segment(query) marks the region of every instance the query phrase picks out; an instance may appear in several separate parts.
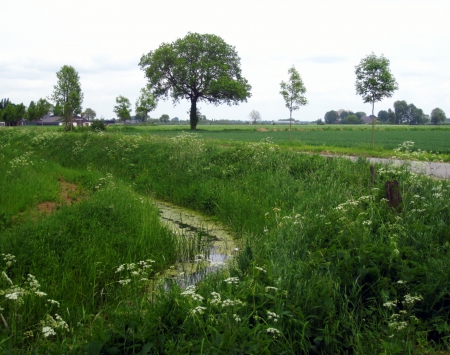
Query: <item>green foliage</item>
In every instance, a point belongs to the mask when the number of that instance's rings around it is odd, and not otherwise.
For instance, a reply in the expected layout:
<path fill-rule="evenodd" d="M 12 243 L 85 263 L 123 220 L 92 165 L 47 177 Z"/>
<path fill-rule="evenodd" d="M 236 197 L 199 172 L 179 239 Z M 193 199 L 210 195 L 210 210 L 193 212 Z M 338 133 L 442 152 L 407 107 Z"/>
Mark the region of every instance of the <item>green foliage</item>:
<path fill-rule="evenodd" d="M 56 85 L 54 85 L 54 90 L 51 97 L 55 104 L 55 109 L 61 110 L 66 130 L 72 127 L 71 121 L 72 117 L 82 112 L 83 92 L 82 94 L 80 80 L 78 73 L 72 66 L 64 65 L 56 74 L 58 80 Z"/>
<path fill-rule="evenodd" d="M 131 104 L 128 98 L 125 97 L 121 95 L 119 95 L 116 99 L 116 104 L 113 109 L 113 110 L 121 121 L 124 121 L 131 118 Z"/>
<path fill-rule="evenodd" d="M 346 118 L 342 120 L 341 123 L 346 124 L 360 124 L 363 122 L 355 115 L 349 115 L 345 117 Z"/>
<path fill-rule="evenodd" d="M 361 60 L 359 65 L 355 66 L 356 81 L 355 83 L 356 93 L 362 97 L 364 103 L 372 103 L 372 116 L 374 116 L 374 103 L 393 96 L 394 91 L 398 89 L 398 85 L 394 77 L 390 71 L 389 64 L 390 64 L 389 60 L 382 55 L 378 58 L 373 52 Z M 372 146 L 374 146 L 374 123 L 372 119 Z"/>
<path fill-rule="evenodd" d="M 153 111 L 157 107 L 157 103 L 154 97 L 151 92 L 148 88 L 142 88 L 141 90 L 141 94 L 138 98 L 136 102 L 135 109 L 136 115 L 140 120 L 145 121 L 147 120 L 149 112 Z"/>
<path fill-rule="evenodd" d="M 285 102 L 286 107 L 290 110 L 290 118 L 292 118 L 292 111 L 298 110 L 302 106 L 307 105 L 308 101 L 304 95 L 306 92 L 306 88 L 297 70 L 292 66 L 288 71 L 289 77 L 288 82 L 281 81 L 280 86 L 281 90 L 280 92 Z"/>
<path fill-rule="evenodd" d="M 431 122 L 436 125 L 441 124 L 444 122 L 445 122 L 446 118 L 445 112 L 441 109 L 440 108 L 436 108 L 432 110 L 430 120 L 431 118 Z"/>
<path fill-rule="evenodd" d="M 94 120 L 89 127 L 90 129 L 91 130 L 97 132 L 101 131 L 105 131 L 106 130 L 106 126 L 105 125 L 104 120 Z"/>
<path fill-rule="evenodd" d="M 157 99 L 162 98 L 167 99 L 170 94 L 175 104 L 182 99 L 188 99 L 191 103 L 190 114 L 191 129 L 195 130 L 198 122 L 196 111 L 198 101 L 203 101 L 217 105 L 225 103 L 230 105 L 245 101 L 250 97 L 250 86 L 245 78 L 241 76 L 240 59 L 235 49 L 216 35 L 208 34 L 188 33 L 184 38 L 178 39 L 174 42 L 161 44 L 159 48 L 142 56 L 139 64 L 149 82 L 149 87 L 153 96 Z"/>
<path fill-rule="evenodd" d="M 61 315 L 71 332 L 54 327 L 57 336 L 43 337 L 41 319 L 50 322 L 46 315 L 55 316 L 47 301 L 29 293 L 22 308 L 15 308 L 4 296 L 0 300 L 10 319 L 21 321 L 19 336 L 12 340 L 2 332 L 3 348 L 8 351 L 46 352 L 46 346 L 80 353 L 82 348 L 98 353 L 148 352 L 158 354 L 237 354 L 241 353 L 336 354 L 423 353 L 448 350 L 449 242 L 450 182 L 412 174 L 393 166 L 376 166 L 376 180 L 372 182 L 368 164 L 363 158 L 355 163 L 339 158 L 331 159 L 285 150 L 270 140 L 233 142 L 227 139 L 227 148 L 213 140 L 202 139 L 208 132 L 191 134 L 172 132 L 173 136 L 141 135 L 39 133 L 31 130 L 0 130 L 3 165 L 12 168 L 11 161 L 29 151 L 34 164 L 14 164 L 17 177 L 25 176 L 28 169 L 39 169 L 46 174 L 29 173 L 38 177 L 52 172 L 86 188 L 89 198 L 71 206 L 63 206 L 51 216 L 3 229 L 0 247 L 5 255 L 14 250 L 17 262 L 6 273 L 13 283 L 30 292 L 22 277 L 34 272 L 43 292 L 60 302 Z M 163 269 L 177 256 L 174 237 L 159 226 L 157 213 L 140 194 L 149 194 L 213 215 L 235 233 L 240 250 L 228 267 L 210 275 L 193 287 L 165 279 L 151 294 L 131 273 L 130 265 L 153 258 L 151 272 Z M 393 211 L 385 202 L 384 185 L 387 180 L 398 180 L 403 200 L 400 211 Z M 356 132 L 348 130 L 324 130 L 322 125 L 304 135 L 329 134 L 329 138 Z M 39 335 L 31 340 L 22 335 L 30 329 Z M 249 130 L 244 137 L 263 137 Z M 386 132 L 397 136 L 404 132 L 397 129 Z M 2 278 L 1 290 L 8 289 L 7 280 Z M 430 130 L 430 136 L 446 130 Z M 371 134 L 366 128 L 357 133 Z M 228 132 L 228 138 L 240 132 Z M 401 151 L 413 148 L 406 144 Z M 11 317 L 12 312 L 23 317 Z"/>
<path fill-rule="evenodd" d="M 336 122 L 338 119 L 338 113 L 336 111 L 332 110 L 328 112 L 327 112 L 324 117 L 325 123 L 330 124 L 336 123 Z"/>
<path fill-rule="evenodd" d="M 86 108 L 84 112 L 82 114 L 83 117 L 89 120 L 93 120 L 96 116 L 96 112 L 92 109 L 90 108 Z"/>

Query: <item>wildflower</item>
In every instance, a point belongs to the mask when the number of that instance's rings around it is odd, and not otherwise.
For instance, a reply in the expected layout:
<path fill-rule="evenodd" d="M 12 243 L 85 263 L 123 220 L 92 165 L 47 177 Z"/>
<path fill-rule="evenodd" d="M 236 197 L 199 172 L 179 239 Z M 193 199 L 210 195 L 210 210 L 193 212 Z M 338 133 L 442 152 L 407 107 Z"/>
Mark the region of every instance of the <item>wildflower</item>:
<path fill-rule="evenodd" d="M 198 306 L 196 307 L 192 310 L 191 311 L 191 315 L 199 314 L 203 314 L 206 309 L 207 309 L 206 307 Z"/>
<path fill-rule="evenodd" d="M 237 284 L 239 283 L 239 279 L 236 277 L 231 277 L 226 279 L 223 281 L 229 284 Z"/>
<path fill-rule="evenodd" d="M 261 267 L 257 267 L 259 266 L 256 267 L 254 268 L 262 272 L 266 273 L 266 270 Z"/>
<path fill-rule="evenodd" d="M 195 285 L 191 285 L 187 287 L 185 291 L 180 294 L 184 296 L 188 296 L 190 297 L 194 300 L 198 301 L 202 301 L 204 298 L 200 295 L 195 293 L 196 287 L 195 289 Z"/>
<path fill-rule="evenodd" d="M 383 304 L 383 306 L 389 308 L 396 307 L 397 301 L 397 300 L 393 301 L 389 301 Z"/>
<path fill-rule="evenodd" d="M 241 319 L 237 314 L 233 314 L 233 317 L 236 322 L 240 322 L 241 320 Z"/>
<path fill-rule="evenodd" d="M 42 334 L 43 332 L 44 337 L 47 337 L 51 336 L 56 335 L 56 334 L 53 328 L 52 328 L 48 326 L 44 326 L 42 329 Z"/>
<path fill-rule="evenodd" d="M 423 297 L 419 295 L 420 296 L 412 296 L 409 294 L 408 294 L 404 296 L 404 299 L 403 304 L 414 304 L 414 303 L 422 300 L 423 298 Z"/>
<path fill-rule="evenodd" d="M 41 297 L 48 295 L 44 292 L 39 291 L 35 291 L 35 294 L 39 296 L 40 297 Z"/>
<path fill-rule="evenodd" d="M 47 302 L 49 302 L 51 304 L 56 304 L 59 308 L 60 304 L 58 301 L 52 299 L 48 299 Z"/>
<path fill-rule="evenodd" d="M 274 328 L 267 328 L 266 331 L 268 334 L 272 334 L 277 335 L 281 334 L 281 333 L 278 329 Z"/>
<path fill-rule="evenodd" d="M 369 227 L 372 223 L 372 221 L 371 220 L 367 220 L 362 222 L 363 225 L 368 225 Z"/>
<path fill-rule="evenodd" d="M 278 316 L 276 313 L 269 311 L 267 311 L 269 321 L 270 320 L 272 319 L 275 323 L 278 322 L 279 318 L 279 314 Z"/>
<path fill-rule="evenodd" d="M 131 279 L 126 279 L 122 280 L 119 280 L 118 283 L 120 283 L 122 285 L 126 285 L 131 282 Z"/>
<path fill-rule="evenodd" d="M 400 280 L 397 281 L 398 284 L 402 284 L 406 283 L 406 281 Z"/>
<path fill-rule="evenodd" d="M 228 299 L 227 299 L 222 302 L 222 308 L 227 307 L 241 306 L 244 304 L 239 300 L 235 300 L 235 301 Z"/>
<path fill-rule="evenodd" d="M 20 299 L 21 295 L 22 297 L 23 292 L 11 292 L 13 293 L 6 294 L 5 297 L 6 298 L 10 300 L 16 300 Z"/>

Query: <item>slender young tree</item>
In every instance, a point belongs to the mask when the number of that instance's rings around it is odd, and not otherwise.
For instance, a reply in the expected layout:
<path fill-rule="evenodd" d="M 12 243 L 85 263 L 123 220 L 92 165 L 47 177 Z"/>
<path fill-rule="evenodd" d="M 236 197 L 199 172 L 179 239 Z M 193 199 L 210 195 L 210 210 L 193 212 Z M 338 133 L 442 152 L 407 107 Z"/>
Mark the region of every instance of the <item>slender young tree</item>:
<path fill-rule="evenodd" d="M 118 104 L 114 106 L 113 110 L 121 121 L 124 121 L 131 118 L 131 104 L 128 98 L 125 97 L 121 95 L 119 95 L 116 99 L 116 104 Z"/>
<path fill-rule="evenodd" d="M 65 125 L 65 129 L 67 130 L 72 128 L 72 117 L 82 112 L 83 92 L 82 94 L 80 80 L 78 73 L 72 66 L 64 65 L 59 72 L 56 73 L 58 81 L 54 88 L 51 98 L 55 103 L 56 106 L 60 106 L 62 109 L 62 114 Z"/>
<path fill-rule="evenodd" d="M 282 81 L 280 84 L 281 89 L 280 93 L 285 101 L 285 106 L 289 109 L 290 113 L 290 138 L 291 140 L 292 122 L 292 111 L 298 110 L 302 106 L 307 105 L 308 101 L 304 95 L 306 93 L 306 89 L 301 77 L 293 65 L 288 71 L 289 77 L 287 82 Z"/>
<path fill-rule="evenodd" d="M 51 108 L 51 105 L 46 99 L 40 98 L 36 104 L 35 109 L 36 119 L 42 118 L 47 114 L 48 114 Z M 42 120 L 42 124 L 43 126 L 43 122 Z"/>
<path fill-rule="evenodd" d="M 385 98 L 392 97 L 394 91 L 398 89 L 398 85 L 389 68 L 390 61 L 382 55 L 378 57 L 372 52 L 372 53 L 361 60 L 359 65 L 355 67 L 356 80 L 355 85 L 357 94 L 363 98 L 363 103 L 372 103 L 372 148 L 374 145 L 374 103 L 381 101 Z"/>
<path fill-rule="evenodd" d="M 231 105 L 245 101 L 251 96 L 250 91 L 251 87 L 241 74 L 240 59 L 234 48 L 226 43 L 223 39 L 215 35 L 209 34 L 188 33 L 184 38 L 178 39 L 174 42 L 161 44 L 159 48 L 142 56 L 139 64 L 148 80 L 148 86 L 156 99 L 167 99 L 170 95 L 174 104 L 183 99 L 190 101 L 190 125 L 192 130 L 196 129 L 199 117 L 197 115 L 197 102 L 202 101 L 216 105 L 225 103 Z"/>
<path fill-rule="evenodd" d="M 151 92 L 148 88 L 142 88 L 140 92 L 142 92 L 136 101 L 135 108 L 136 116 L 144 120 L 147 120 L 149 112 L 154 111 L 152 110 L 156 109 L 157 103 L 154 97 Z"/>

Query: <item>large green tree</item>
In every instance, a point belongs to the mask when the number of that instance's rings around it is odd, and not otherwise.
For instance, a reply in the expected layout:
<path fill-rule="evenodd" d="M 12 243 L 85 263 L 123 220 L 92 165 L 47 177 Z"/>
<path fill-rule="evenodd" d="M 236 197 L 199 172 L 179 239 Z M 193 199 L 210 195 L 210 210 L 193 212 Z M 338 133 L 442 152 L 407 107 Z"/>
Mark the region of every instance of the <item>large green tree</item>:
<path fill-rule="evenodd" d="M 291 140 L 292 122 L 292 111 L 298 110 L 302 106 L 307 105 L 308 101 L 304 95 L 306 92 L 306 88 L 304 84 L 300 75 L 294 65 L 288 69 L 288 73 L 289 77 L 287 82 L 281 81 L 280 86 L 281 90 L 280 92 L 285 102 L 285 106 L 289 109 L 290 113 L 290 138 Z"/>
<path fill-rule="evenodd" d="M 382 55 L 378 57 L 373 52 L 361 60 L 359 64 L 355 67 L 356 81 L 355 83 L 356 93 L 362 97 L 364 103 L 372 103 L 372 116 L 374 116 L 374 103 L 381 101 L 385 98 L 392 97 L 394 91 L 398 89 L 398 85 L 389 68 L 390 61 Z M 372 120 L 372 147 L 374 144 L 374 120 Z"/>
<path fill-rule="evenodd" d="M 142 88 L 140 92 L 140 95 L 136 101 L 135 107 L 136 117 L 142 121 L 146 121 L 150 112 L 154 110 L 157 106 L 157 103 L 154 97 L 151 92 L 148 88 Z"/>
<path fill-rule="evenodd" d="M 73 117 L 82 112 L 83 92 L 82 94 L 81 88 L 80 79 L 77 71 L 72 66 L 64 65 L 59 72 L 56 73 L 57 79 L 57 83 L 54 88 L 51 98 L 55 103 L 56 106 L 60 106 L 62 109 L 62 115 L 66 130 L 72 127 L 72 117 Z"/>
<path fill-rule="evenodd" d="M 436 108 L 432 110 L 430 118 L 431 119 L 431 123 L 437 125 L 445 122 L 446 118 L 446 114 L 445 113 L 442 109 L 438 108 Z"/>
<path fill-rule="evenodd" d="M 131 104 L 128 98 L 125 97 L 121 95 L 119 95 L 116 99 L 116 104 L 113 109 L 113 110 L 121 121 L 124 121 L 131 118 Z"/>
<path fill-rule="evenodd" d="M 202 101 L 216 105 L 225 103 L 230 105 L 245 101 L 251 96 L 250 91 L 251 87 L 241 74 L 240 59 L 234 47 L 230 46 L 221 38 L 215 35 L 209 34 L 188 33 L 185 37 L 170 43 L 162 43 L 157 49 L 142 56 L 139 65 L 145 73 L 151 92 L 156 99 L 166 99 L 170 96 L 175 104 L 184 99 L 190 101 L 190 125 L 192 130 L 196 129 L 198 121 L 197 110 L 197 102 Z"/>
<path fill-rule="evenodd" d="M 325 113 L 324 119 L 327 124 L 335 124 L 338 119 L 338 115 L 337 111 L 332 110 Z"/>
<path fill-rule="evenodd" d="M 395 118 L 394 123 L 396 124 L 400 124 L 404 123 L 407 119 L 408 103 L 404 100 L 396 100 L 393 105 L 395 114 Z"/>

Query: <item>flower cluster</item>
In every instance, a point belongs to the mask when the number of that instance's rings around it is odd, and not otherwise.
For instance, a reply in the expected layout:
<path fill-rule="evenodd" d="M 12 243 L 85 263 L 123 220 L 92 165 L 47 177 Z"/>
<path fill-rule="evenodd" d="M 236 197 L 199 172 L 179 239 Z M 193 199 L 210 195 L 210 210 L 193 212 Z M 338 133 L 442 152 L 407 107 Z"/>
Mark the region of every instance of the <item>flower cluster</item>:
<path fill-rule="evenodd" d="M 152 264 L 156 261 L 149 259 L 144 261 L 140 261 L 136 263 L 126 263 L 121 265 L 116 269 L 115 273 L 120 273 L 124 272 L 128 277 L 118 281 L 119 284 L 124 285 L 131 283 L 132 279 L 138 279 L 143 282 L 148 281 L 153 268 Z"/>
<path fill-rule="evenodd" d="M 48 337 L 56 335 L 56 330 L 62 330 L 69 331 L 69 329 L 68 325 L 62 318 L 62 317 L 55 313 L 55 317 L 53 317 L 51 315 L 47 314 L 45 321 L 41 321 L 42 328 L 42 332 L 44 336 L 44 337 Z"/>
<path fill-rule="evenodd" d="M 195 285 L 191 285 L 187 287 L 184 292 L 181 293 L 181 295 L 192 298 L 195 301 L 203 301 L 204 299 L 203 297 L 195 292 L 196 291 L 196 287 Z"/>

